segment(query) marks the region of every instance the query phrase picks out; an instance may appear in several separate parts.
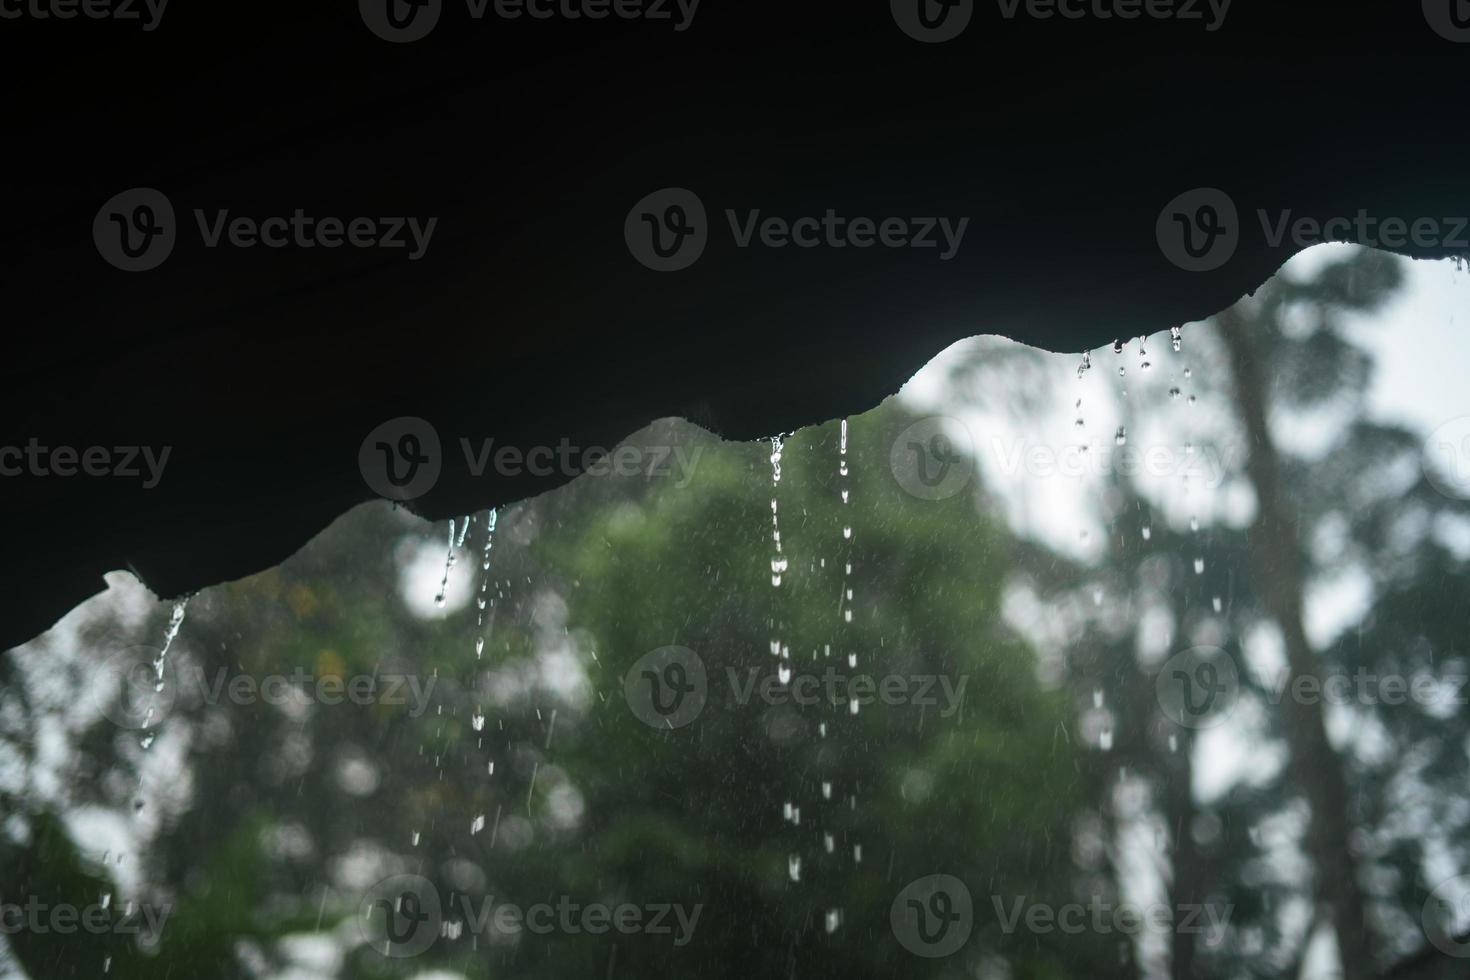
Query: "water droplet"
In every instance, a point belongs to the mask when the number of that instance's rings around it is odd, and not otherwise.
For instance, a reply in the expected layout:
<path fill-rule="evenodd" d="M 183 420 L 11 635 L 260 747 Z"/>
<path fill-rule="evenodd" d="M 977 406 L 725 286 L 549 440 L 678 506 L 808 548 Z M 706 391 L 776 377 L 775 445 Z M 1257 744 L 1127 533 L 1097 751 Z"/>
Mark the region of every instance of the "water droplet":
<path fill-rule="evenodd" d="M 1168 394 L 1171 399 L 1176 399 L 1180 397 L 1181 391 L 1179 387 L 1170 387 Z"/>
<path fill-rule="evenodd" d="M 1176 326 L 1170 329 L 1171 337 L 1172 347 L 1175 352 L 1181 351 L 1182 347 L 1182 327 Z"/>
<path fill-rule="evenodd" d="M 1082 356 L 1082 360 L 1078 368 L 1077 375 L 1079 379 L 1091 368 L 1090 352 L 1083 352 Z"/>
<path fill-rule="evenodd" d="M 1218 596 L 1214 596 L 1212 600 L 1213 609 L 1217 613 L 1221 613 L 1223 606 L 1222 599 Z"/>
<path fill-rule="evenodd" d="M 1120 426 L 1117 431 L 1115 437 L 1115 441 L 1117 445 L 1122 446 L 1126 444 L 1127 438 L 1126 427 Z"/>
<path fill-rule="evenodd" d="M 1121 354 L 1124 349 L 1124 343 L 1119 339 L 1115 339 L 1113 346 L 1113 352 L 1116 354 Z"/>
<path fill-rule="evenodd" d="M 1151 527 L 1146 525 L 1141 528 L 1142 539 L 1146 541 L 1151 539 Z"/>
<path fill-rule="evenodd" d="M 1202 557 L 1199 557 L 1194 560 L 1194 570 L 1196 575 L 1200 575 L 1204 572 L 1205 562 Z"/>
<path fill-rule="evenodd" d="M 792 855 L 788 857 L 788 873 L 790 880 L 795 883 L 800 881 L 801 867 L 801 858 L 797 855 Z"/>
<path fill-rule="evenodd" d="M 1184 377 L 1187 379 L 1192 378 L 1192 369 L 1188 367 L 1185 367 L 1184 372 Z"/>

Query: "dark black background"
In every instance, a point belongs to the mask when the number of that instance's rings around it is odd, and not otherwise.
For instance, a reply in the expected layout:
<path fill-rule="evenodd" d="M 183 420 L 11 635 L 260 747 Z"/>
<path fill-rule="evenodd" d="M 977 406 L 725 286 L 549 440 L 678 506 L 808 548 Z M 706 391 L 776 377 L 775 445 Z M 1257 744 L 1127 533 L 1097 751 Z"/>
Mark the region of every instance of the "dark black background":
<path fill-rule="evenodd" d="M 450 447 L 460 435 L 516 444 L 610 444 L 658 416 L 684 415 L 730 438 L 753 438 L 872 407 L 953 340 L 987 332 L 1071 352 L 1206 317 L 1262 283 L 1291 253 L 1265 244 L 1253 212 L 1291 207 L 1300 215 L 1466 216 L 1470 47 L 1432 32 L 1418 0 L 1357 4 L 1237 0 L 1217 32 L 1201 21 L 1002 18 L 990 0 L 957 40 L 923 45 L 897 29 L 888 4 L 703 0 L 688 31 L 665 21 L 474 20 L 453 0 L 427 39 L 391 45 L 366 30 L 355 0 L 284 4 L 172 0 L 154 32 L 128 21 L 0 19 L 6 149 L 0 164 L 4 344 L 0 445 L 171 445 L 167 476 L 153 491 L 119 478 L 2 478 L 0 643 L 25 641 L 99 587 L 103 571 L 131 566 L 160 594 L 173 595 L 275 564 L 346 508 L 371 496 L 357 469 L 358 444 L 379 421 L 411 413 L 431 420 Z M 633 261 L 622 240 L 623 218 L 637 199 L 665 185 L 694 189 L 720 224 L 726 207 L 779 215 L 970 216 L 964 247 L 950 263 L 918 250 L 738 249 L 720 232 L 693 268 L 660 275 Z M 129 275 L 101 260 L 90 231 L 102 202 L 134 185 L 164 190 L 187 223 L 194 207 L 248 215 L 435 216 L 440 221 L 426 258 L 409 263 L 399 251 L 204 248 L 190 226 L 160 269 Z M 1243 212 L 1243 245 L 1218 272 L 1186 273 L 1166 262 L 1155 241 L 1155 217 L 1175 194 L 1201 185 L 1226 189 Z M 419 510 L 437 518 L 518 499 L 562 480 L 471 478 L 449 466 Z"/>

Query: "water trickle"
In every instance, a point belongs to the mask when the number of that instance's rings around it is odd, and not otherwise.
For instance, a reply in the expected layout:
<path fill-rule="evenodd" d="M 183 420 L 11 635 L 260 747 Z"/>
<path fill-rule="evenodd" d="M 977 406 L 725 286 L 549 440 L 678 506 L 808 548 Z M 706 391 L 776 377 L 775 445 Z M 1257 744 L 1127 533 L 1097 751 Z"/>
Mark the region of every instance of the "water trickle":
<path fill-rule="evenodd" d="M 436 608 L 443 608 L 446 603 L 446 596 L 448 579 L 457 560 L 456 549 L 456 521 L 452 518 L 449 523 L 448 542 L 444 573 L 434 600 Z M 462 535 L 459 540 L 462 541 Z"/>
<path fill-rule="evenodd" d="M 1077 371 L 1077 376 L 1080 380 L 1091 367 L 1091 363 L 1090 352 L 1084 351 L 1082 355 L 1082 359 Z"/>
<path fill-rule="evenodd" d="M 155 675 L 155 692 L 162 692 L 164 685 L 163 679 L 166 657 L 179 633 L 186 614 L 189 598 L 185 597 L 174 604 L 170 616 L 170 620 L 165 632 L 163 644 L 153 663 Z"/>
<path fill-rule="evenodd" d="M 782 475 L 781 466 L 784 444 L 783 437 L 778 435 L 771 437 L 771 451 L 769 459 L 772 469 L 772 496 L 770 501 L 772 529 L 772 539 L 775 552 L 771 560 L 771 585 L 778 588 L 782 582 L 782 574 L 787 566 L 787 561 L 783 553 L 779 522 L 779 507 L 776 492 Z"/>
<path fill-rule="evenodd" d="M 487 603 L 490 580 L 489 571 L 496 527 L 498 522 L 498 509 L 492 508 L 487 511 L 485 538 L 481 558 L 481 577 L 479 595 L 477 599 L 478 612 L 476 625 L 479 633 L 476 639 L 475 650 L 477 660 L 482 658 L 486 639 L 485 630 L 485 611 Z"/>

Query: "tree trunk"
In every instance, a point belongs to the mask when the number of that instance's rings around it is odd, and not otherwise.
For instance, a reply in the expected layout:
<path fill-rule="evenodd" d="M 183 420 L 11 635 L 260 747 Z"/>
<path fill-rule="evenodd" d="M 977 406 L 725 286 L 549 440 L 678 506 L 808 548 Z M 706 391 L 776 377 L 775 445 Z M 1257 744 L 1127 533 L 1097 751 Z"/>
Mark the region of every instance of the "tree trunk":
<path fill-rule="evenodd" d="M 1246 469 L 1258 500 L 1258 515 L 1247 536 L 1262 602 L 1282 632 L 1291 678 L 1317 674 L 1316 662 L 1303 625 L 1304 588 L 1296 522 L 1282 490 L 1277 454 L 1268 431 L 1266 396 L 1258 356 L 1244 320 L 1234 311 L 1219 315 L 1220 331 L 1231 361 L 1237 405 L 1251 445 Z M 1293 778 L 1312 808 L 1307 847 L 1315 867 L 1315 898 L 1330 909 L 1341 957 L 1344 980 L 1368 980 L 1377 975 L 1373 938 L 1368 925 L 1366 901 L 1357 875 L 1357 862 L 1350 849 L 1350 800 L 1341 759 L 1328 741 L 1321 704 L 1305 704 L 1292 697 L 1290 686 L 1281 702 Z"/>

